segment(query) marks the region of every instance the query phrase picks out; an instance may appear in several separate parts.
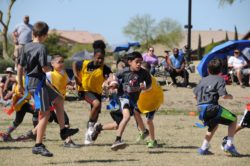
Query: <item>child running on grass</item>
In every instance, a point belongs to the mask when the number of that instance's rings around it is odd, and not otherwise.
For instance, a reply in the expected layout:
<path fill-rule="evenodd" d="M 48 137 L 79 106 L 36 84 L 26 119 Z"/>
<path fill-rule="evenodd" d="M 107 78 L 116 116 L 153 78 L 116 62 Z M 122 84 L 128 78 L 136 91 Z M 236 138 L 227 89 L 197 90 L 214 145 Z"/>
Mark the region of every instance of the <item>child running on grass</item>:
<path fill-rule="evenodd" d="M 238 156 L 240 155 L 237 151 L 233 143 L 233 141 L 237 120 L 237 116 L 232 113 L 223 107 L 218 104 L 219 97 L 226 99 L 233 99 L 233 96 L 227 93 L 225 86 L 226 86 L 225 81 L 218 75 L 221 71 L 221 61 L 215 58 L 210 61 L 208 65 L 208 71 L 209 75 L 206 77 L 204 77 L 194 90 L 195 97 L 197 100 L 197 108 L 199 112 L 199 119 L 202 120 L 205 126 L 208 126 L 208 130 L 205 136 L 202 146 L 198 150 L 199 155 L 208 155 L 213 153 L 209 151 L 209 144 L 213 136 L 217 129 L 219 124 L 223 124 L 228 126 L 228 139 L 226 144 L 224 145 L 223 150 L 228 153 L 229 153 L 233 156 Z"/>
<path fill-rule="evenodd" d="M 51 102 L 55 106 L 57 113 L 57 117 L 60 127 L 60 136 L 63 141 L 68 137 L 77 133 L 79 129 L 71 129 L 65 128 L 64 118 L 63 99 L 46 81 L 46 72 L 50 71 L 50 68 L 47 63 L 47 55 L 45 46 L 42 44 L 47 38 L 49 29 L 48 25 L 44 22 L 37 22 L 33 28 L 33 42 L 26 44 L 23 49 L 21 54 L 20 61 L 18 65 L 18 88 L 20 93 L 24 93 L 23 82 L 22 83 L 23 74 L 23 70 L 25 71 L 26 79 L 27 84 L 25 84 L 25 93 L 31 93 L 35 101 L 35 109 L 40 110 L 41 119 L 39 121 L 37 128 L 36 144 L 32 149 L 32 154 L 39 154 L 43 156 L 52 157 L 54 154 L 48 151 L 43 143 L 43 137 L 45 133 L 48 120 L 50 116 L 50 112 L 49 108 Z"/>
<path fill-rule="evenodd" d="M 93 42 L 94 54 L 94 59 L 92 60 L 86 60 L 75 62 L 73 64 L 73 68 L 74 76 L 78 85 L 82 87 L 83 90 L 81 95 L 84 99 L 87 102 L 91 105 L 91 109 L 89 113 L 89 119 L 87 125 L 87 130 L 85 134 L 85 138 L 84 143 L 85 145 L 89 145 L 93 143 L 92 138 L 91 140 L 91 135 L 93 132 L 94 126 L 95 124 L 98 120 L 99 114 L 101 111 L 102 86 L 103 82 L 107 79 L 112 72 L 110 68 L 106 65 L 104 63 L 105 53 L 105 49 L 106 47 L 104 42 L 100 40 Z"/>
<path fill-rule="evenodd" d="M 138 101 L 138 109 L 134 112 L 134 116 L 138 126 L 138 128 L 140 131 L 139 135 L 136 141 L 138 143 L 144 140 L 148 135 L 150 136 L 150 140 L 147 141 L 147 147 L 150 148 L 154 148 L 158 146 L 155 137 L 155 130 L 153 121 L 155 112 L 160 106 L 163 102 L 164 95 L 160 85 L 158 85 L 156 78 L 155 78 L 151 75 L 152 82 L 151 87 L 147 90 L 141 92 Z M 148 71 L 150 71 L 150 66 L 151 65 L 146 62 L 142 62 L 142 68 Z M 145 126 L 141 117 L 140 113 L 144 113 L 146 116 L 146 121 L 148 128 L 148 130 Z"/>
<path fill-rule="evenodd" d="M 118 111 L 111 112 L 111 115 L 114 121 L 114 122 L 106 125 L 96 124 L 94 130 L 92 137 L 96 139 L 98 134 L 103 130 L 107 130 L 116 129 L 116 138 L 114 142 L 111 147 L 112 150 L 124 149 L 126 146 L 125 142 L 121 139 L 126 126 L 134 112 L 137 108 L 137 101 L 139 97 L 141 90 L 148 89 L 151 85 L 151 77 L 148 71 L 141 68 L 142 59 L 142 55 L 138 52 L 134 52 L 127 55 L 127 60 L 129 67 L 124 68 L 124 69 L 116 74 L 118 81 L 119 85 L 118 92 L 119 103 L 120 107 Z M 114 88 L 111 83 L 110 87 Z"/>
<path fill-rule="evenodd" d="M 243 116 L 240 122 L 237 126 L 234 134 L 238 133 L 239 131 L 245 128 L 250 128 L 250 104 L 249 102 L 246 106 L 246 108 L 244 112 Z M 227 142 L 228 138 L 228 136 L 225 136 L 223 139 L 222 144 L 222 148 L 224 147 Z"/>
<path fill-rule="evenodd" d="M 6 132 L 2 134 L 2 137 L 3 141 L 7 142 L 8 141 L 13 141 L 11 134 L 13 131 L 17 129 L 17 128 L 22 122 L 27 112 L 33 115 L 33 117 L 32 119 L 34 128 L 35 128 L 38 122 L 38 112 L 34 111 L 34 108 L 30 105 L 29 101 L 31 97 L 29 94 L 21 103 L 17 103 L 19 99 L 20 99 L 24 96 L 18 92 L 18 87 L 16 82 L 14 85 L 14 90 L 12 98 L 12 105 L 10 109 L 13 109 L 16 113 L 15 119 L 12 124 L 12 125 L 9 126 Z M 19 139 L 21 138 L 25 138 L 23 137 L 19 137 Z M 32 137 L 33 139 L 35 138 L 33 137 Z"/>

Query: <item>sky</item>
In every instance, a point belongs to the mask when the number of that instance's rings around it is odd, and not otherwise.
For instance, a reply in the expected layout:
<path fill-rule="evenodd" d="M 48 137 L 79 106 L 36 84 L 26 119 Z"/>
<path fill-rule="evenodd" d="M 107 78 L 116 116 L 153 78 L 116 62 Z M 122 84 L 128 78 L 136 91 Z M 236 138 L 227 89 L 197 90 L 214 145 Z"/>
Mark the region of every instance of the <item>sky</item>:
<path fill-rule="evenodd" d="M 9 32 L 13 31 L 14 27 L 19 23 L 21 23 L 24 15 L 30 15 L 30 23 L 34 23 L 37 21 L 43 21 L 47 22 L 51 29 L 66 30 L 83 30 L 95 33 L 100 33 L 105 37 L 109 44 L 113 44 L 130 41 L 130 39 L 123 34 L 123 27 L 125 27 L 133 16 L 140 15 L 149 14 L 158 22 L 162 19 L 168 17 L 177 21 L 183 26 L 187 24 L 188 15 L 188 0 L 118 0 L 16 0 L 16 1 L 12 9 L 12 16 L 9 29 Z M 238 33 L 244 34 L 250 30 L 250 0 L 239 0 L 232 5 L 219 6 L 219 0 L 192 0 L 192 20 L 193 30 L 216 30 L 220 29 L 230 31 L 234 31 L 234 26 L 237 26 Z M 10 0 L 0 0 L 0 8 L 5 13 Z"/>

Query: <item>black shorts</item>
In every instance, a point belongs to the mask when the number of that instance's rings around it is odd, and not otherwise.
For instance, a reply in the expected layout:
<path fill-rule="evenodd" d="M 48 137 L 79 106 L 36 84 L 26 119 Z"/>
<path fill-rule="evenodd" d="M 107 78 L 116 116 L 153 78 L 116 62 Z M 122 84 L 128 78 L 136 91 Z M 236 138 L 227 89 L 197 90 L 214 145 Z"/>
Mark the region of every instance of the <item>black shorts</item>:
<path fill-rule="evenodd" d="M 102 97 L 101 94 L 98 94 L 93 92 L 85 91 L 81 91 L 80 93 L 79 91 L 81 98 L 82 98 L 88 103 L 91 105 L 91 109 L 92 108 L 92 104 L 94 100 L 98 100 L 101 104 L 102 99 L 101 101 Z M 99 111 L 100 113 L 101 111 L 101 106 Z"/>
<path fill-rule="evenodd" d="M 111 111 L 110 114 L 112 118 L 116 123 L 118 125 L 119 125 L 123 118 L 123 115 L 121 111 L 119 110 L 115 111 Z"/>
<path fill-rule="evenodd" d="M 211 132 L 218 124 L 229 125 L 233 122 L 237 120 L 237 119 L 236 115 L 232 113 L 226 109 L 222 107 L 219 105 L 210 105 L 207 109 L 204 115 L 204 119 L 205 125 L 209 126 L 208 127 L 208 131 Z"/>
<path fill-rule="evenodd" d="M 245 127 L 250 128 L 250 110 L 245 110 L 244 114 L 239 124 L 241 127 Z"/>

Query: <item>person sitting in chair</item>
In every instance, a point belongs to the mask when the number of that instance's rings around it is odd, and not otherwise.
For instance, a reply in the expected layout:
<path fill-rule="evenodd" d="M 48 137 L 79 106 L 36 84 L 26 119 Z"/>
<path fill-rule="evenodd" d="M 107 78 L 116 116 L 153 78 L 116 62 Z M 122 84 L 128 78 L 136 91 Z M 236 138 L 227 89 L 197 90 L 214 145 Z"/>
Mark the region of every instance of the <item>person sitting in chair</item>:
<path fill-rule="evenodd" d="M 174 48 L 173 51 L 173 55 L 172 55 L 168 58 L 169 70 L 170 76 L 173 82 L 173 86 L 177 87 L 176 76 L 180 76 L 184 78 L 184 82 L 183 83 L 184 87 L 190 87 L 189 84 L 189 75 L 186 69 L 185 68 L 185 63 L 186 65 L 185 59 L 183 55 L 184 54 L 179 54 L 179 50 L 178 48 Z"/>
<path fill-rule="evenodd" d="M 236 74 L 238 80 L 241 87 L 243 88 L 245 87 L 242 80 L 243 80 L 243 76 L 248 76 L 249 78 L 250 74 L 250 69 L 248 68 L 247 70 L 246 66 L 247 68 L 247 63 L 243 56 L 241 55 L 239 50 L 237 49 L 235 49 L 234 52 L 234 56 L 231 56 L 228 61 L 228 67 L 233 69 L 233 73 Z M 250 79 L 248 79 L 249 81 L 249 86 L 250 84 Z"/>

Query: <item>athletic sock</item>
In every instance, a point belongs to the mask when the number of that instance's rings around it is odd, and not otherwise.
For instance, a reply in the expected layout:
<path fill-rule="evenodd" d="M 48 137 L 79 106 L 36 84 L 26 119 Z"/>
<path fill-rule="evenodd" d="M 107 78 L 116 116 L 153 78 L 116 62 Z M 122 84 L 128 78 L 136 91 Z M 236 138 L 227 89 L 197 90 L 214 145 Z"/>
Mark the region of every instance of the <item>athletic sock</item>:
<path fill-rule="evenodd" d="M 92 127 L 94 127 L 95 123 L 96 122 L 93 122 L 89 121 L 87 125 L 87 128 Z"/>
<path fill-rule="evenodd" d="M 117 141 L 121 141 L 121 136 L 117 136 L 115 142 Z"/>
<path fill-rule="evenodd" d="M 39 147 L 43 145 L 42 143 L 37 143 L 36 142 L 35 147 Z"/>
<path fill-rule="evenodd" d="M 233 137 L 228 137 L 227 140 L 227 144 L 228 146 L 232 146 L 233 144 Z"/>
<path fill-rule="evenodd" d="M 10 125 L 12 126 L 9 126 L 7 130 L 7 134 L 11 134 L 16 128 L 14 125 Z"/>
<path fill-rule="evenodd" d="M 209 148 L 209 143 L 205 138 L 201 147 L 202 150 L 205 150 Z"/>

